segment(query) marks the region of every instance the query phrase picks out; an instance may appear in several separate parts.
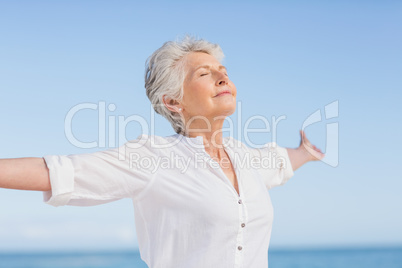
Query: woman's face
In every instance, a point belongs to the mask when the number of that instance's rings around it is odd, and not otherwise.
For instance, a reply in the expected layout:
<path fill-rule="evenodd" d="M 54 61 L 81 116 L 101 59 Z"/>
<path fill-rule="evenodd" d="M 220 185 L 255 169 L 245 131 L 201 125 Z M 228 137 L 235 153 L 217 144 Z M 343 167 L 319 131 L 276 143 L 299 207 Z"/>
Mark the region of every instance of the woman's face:
<path fill-rule="evenodd" d="M 226 68 L 220 64 L 219 60 L 208 54 L 200 52 L 191 52 L 184 59 L 186 75 L 183 85 L 183 98 L 180 104 L 184 116 L 188 119 L 197 116 L 202 116 L 209 120 L 213 119 L 219 116 L 228 116 L 234 113 L 236 106 L 236 86 L 229 80 Z"/>

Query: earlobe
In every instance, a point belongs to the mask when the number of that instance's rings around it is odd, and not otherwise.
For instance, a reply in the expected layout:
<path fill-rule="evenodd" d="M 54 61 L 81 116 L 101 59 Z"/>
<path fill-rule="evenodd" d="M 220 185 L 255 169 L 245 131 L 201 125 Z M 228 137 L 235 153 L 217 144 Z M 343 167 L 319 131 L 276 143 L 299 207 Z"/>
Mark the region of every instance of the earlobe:
<path fill-rule="evenodd" d="M 182 110 L 182 108 L 178 107 L 179 103 L 177 101 L 166 97 L 166 95 L 164 95 L 162 99 L 163 99 L 163 103 L 167 108 L 168 109 L 173 112 L 181 112 Z"/>

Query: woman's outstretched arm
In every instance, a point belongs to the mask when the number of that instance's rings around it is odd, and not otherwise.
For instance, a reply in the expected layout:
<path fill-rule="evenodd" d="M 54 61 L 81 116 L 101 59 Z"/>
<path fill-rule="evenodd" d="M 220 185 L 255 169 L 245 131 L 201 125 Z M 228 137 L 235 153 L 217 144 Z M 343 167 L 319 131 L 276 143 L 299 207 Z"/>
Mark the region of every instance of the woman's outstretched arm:
<path fill-rule="evenodd" d="M 325 154 L 321 152 L 321 150 L 316 147 L 317 146 L 312 145 L 305 135 L 304 131 L 300 129 L 301 140 L 300 145 L 299 147 L 295 149 L 287 148 L 287 150 L 292 167 L 294 171 L 306 163 L 310 161 L 314 161 L 323 159 L 325 155 Z"/>
<path fill-rule="evenodd" d="M 47 191 L 51 190 L 49 175 L 49 171 L 45 162 L 44 158 L 17 158 L 13 159 L 0 159 L 0 188 L 27 190 Z"/>

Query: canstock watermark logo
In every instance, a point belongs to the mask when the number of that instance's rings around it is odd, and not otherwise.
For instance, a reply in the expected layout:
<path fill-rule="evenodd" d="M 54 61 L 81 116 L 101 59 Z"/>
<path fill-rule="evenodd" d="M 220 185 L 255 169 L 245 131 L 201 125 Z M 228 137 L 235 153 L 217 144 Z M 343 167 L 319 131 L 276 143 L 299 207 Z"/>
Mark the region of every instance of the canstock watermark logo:
<path fill-rule="evenodd" d="M 325 157 L 321 161 L 333 167 L 338 166 L 339 162 L 339 126 L 338 122 L 326 123 L 326 137 L 325 142 L 326 140 Z M 335 101 L 329 104 L 324 107 L 324 111 L 325 119 L 328 120 L 334 118 L 338 118 L 339 114 L 339 105 L 338 101 Z M 314 112 L 303 122 L 302 129 L 303 130 L 309 126 L 323 121 L 322 114 L 320 108 Z"/>

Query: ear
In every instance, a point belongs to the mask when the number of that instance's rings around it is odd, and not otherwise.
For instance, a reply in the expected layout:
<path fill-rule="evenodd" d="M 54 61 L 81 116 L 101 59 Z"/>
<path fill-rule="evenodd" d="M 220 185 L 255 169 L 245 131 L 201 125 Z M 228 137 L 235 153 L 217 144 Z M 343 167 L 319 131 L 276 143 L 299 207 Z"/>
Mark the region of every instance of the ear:
<path fill-rule="evenodd" d="M 182 108 L 180 107 L 180 103 L 173 99 L 169 98 L 165 95 L 163 95 L 163 99 L 162 97 L 163 103 L 167 108 L 168 109 L 173 112 L 181 113 L 182 112 Z"/>

